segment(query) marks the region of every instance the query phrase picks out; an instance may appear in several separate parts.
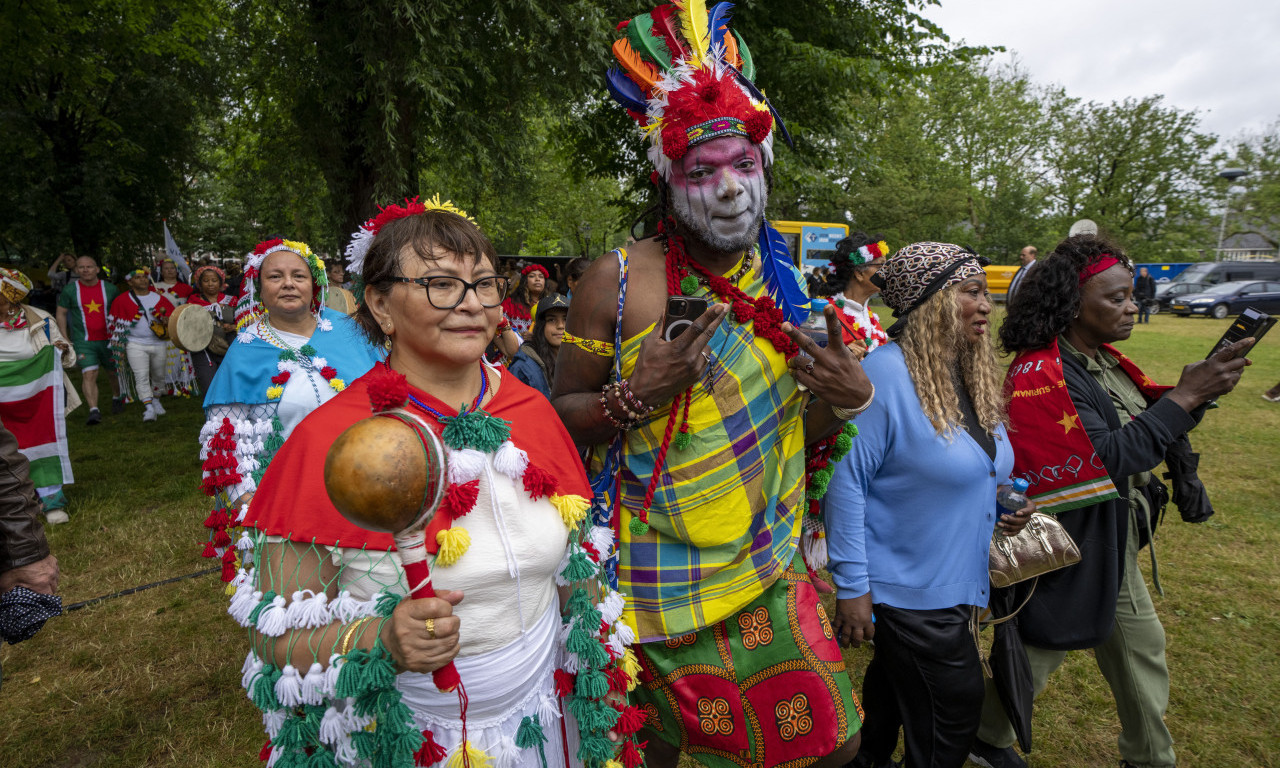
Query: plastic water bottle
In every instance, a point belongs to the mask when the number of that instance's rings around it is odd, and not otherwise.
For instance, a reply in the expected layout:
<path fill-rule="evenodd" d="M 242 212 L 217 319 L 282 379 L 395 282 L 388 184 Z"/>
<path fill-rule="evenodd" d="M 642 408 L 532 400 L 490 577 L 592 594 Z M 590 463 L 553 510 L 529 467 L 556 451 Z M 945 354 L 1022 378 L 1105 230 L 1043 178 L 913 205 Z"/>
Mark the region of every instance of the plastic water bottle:
<path fill-rule="evenodd" d="M 1029 500 L 1025 493 L 1029 487 L 1028 481 L 1022 478 L 1013 479 L 1011 486 L 1002 486 L 997 492 L 997 501 L 999 505 L 1010 512 L 1016 512 L 1026 506 Z"/>
<path fill-rule="evenodd" d="M 810 304 L 810 313 L 808 317 L 799 327 L 801 332 L 813 339 L 819 347 L 826 348 L 828 344 L 828 335 L 826 321 L 823 312 L 829 302 L 824 299 L 811 299 Z"/>

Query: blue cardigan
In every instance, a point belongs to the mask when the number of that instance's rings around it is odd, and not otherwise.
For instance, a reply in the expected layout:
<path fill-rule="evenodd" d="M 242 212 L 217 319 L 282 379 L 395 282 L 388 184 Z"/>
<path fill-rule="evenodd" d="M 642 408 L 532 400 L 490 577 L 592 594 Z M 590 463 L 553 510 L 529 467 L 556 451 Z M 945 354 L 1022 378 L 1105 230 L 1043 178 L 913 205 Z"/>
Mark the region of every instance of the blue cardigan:
<path fill-rule="evenodd" d="M 874 603 L 906 609 L 926 610 L 965 605 L 987 606 L 989 594 L 988 553 L 997 513 L 996 485 L 1008 483 L 1014 457 L 1004 426 L 997 430 L 995 462 L 962 428 L 949 440 L 939 436 L 924 414 L 899 346 L 891 342 L 866 358 L 863 367 L 876 389 L 874 403 L 857 418 L 858 434 L 848 455 L 837 465 L 823 503 L 831 572 L 840 598 L 860 597 L 870 591 Z"/>

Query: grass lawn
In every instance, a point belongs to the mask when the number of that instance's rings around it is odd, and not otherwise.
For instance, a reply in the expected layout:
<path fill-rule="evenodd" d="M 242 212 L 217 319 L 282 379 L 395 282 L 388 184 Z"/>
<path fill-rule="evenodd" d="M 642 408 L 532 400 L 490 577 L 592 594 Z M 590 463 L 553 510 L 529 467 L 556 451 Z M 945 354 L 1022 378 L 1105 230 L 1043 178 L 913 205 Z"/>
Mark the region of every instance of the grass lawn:
<path fill-rule="evenodd" d="M 245 635 L 225 614 L 226 597 L 213 574 L 98 603 L 51 621 L 33 640 L 0 649 L 5 677 L 0 696 L 6 723 L 0 734 L 0 766 L 7 768 L 46 766 L 254 766 L 264 738 L 258 714 L 239 686 Z M 1167 630 L 1172 689 L 1168 719 L 1183 766 L 1280 766 L 1280 499 L 1280 406 L 1260 399 L 1260 393 L 1280 380 L 1279 331 L 1261 345 L 1238 391 L 1223 399 L 1192 437 L 1218 514 L 1206 525 L 1186 525 L 1173 509 L 1156 542 L 1166 596 L 1153 598 Z M 166 400 L 169 415 L 144 425 L 138 405 L 92 429 L 83 425 L 84 409 L 73 415 L 69 427 L 76 483 L 69 488 L 71 524 L 49 529 L 50 542 L 62 565 L 62 596 L 67 604 L 208 568 L 212 563 L 200 557 L 206 501 L 200 493 L 196 438 L 202 418 L 197 400 Z M 1118 728 L 1109 691 L 1088 652 L 1072 653 L 1037 706 L 1032 767 L 1043 768 L 1115 765 Z M 1173 384 L 1183 364 L 1202 356 L 1228 322 L 1160 315 L 1120 346 L 1158 381 Z M 856 689 L 870 655 L 869 648 L 847 653 Z"/>

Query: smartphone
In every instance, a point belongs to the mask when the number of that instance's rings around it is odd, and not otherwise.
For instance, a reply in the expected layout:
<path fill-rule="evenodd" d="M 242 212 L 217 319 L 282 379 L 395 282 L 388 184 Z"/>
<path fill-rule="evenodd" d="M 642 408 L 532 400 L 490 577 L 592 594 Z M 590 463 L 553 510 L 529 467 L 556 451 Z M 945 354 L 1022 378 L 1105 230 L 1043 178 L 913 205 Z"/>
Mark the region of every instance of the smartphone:
<path fill-rule="evenodd" d="M 1254 344 L 1240 352 L 1236 357 L 1244 357 L 1276 323 L 1276 319 L 1254 308 L 1250 307 L 1245 309 L 1235 320 L 1220 339 L 1210 351 L 1206 358 L 1211 357 L 1224 348 L 1242 339 L 1254 337 Z"/>
<path fill-rule="evenodd" d="M 662 331 L 662 338 L 667 341 L 671 341 L 678 337 L 709 309 L 711 302 L 705 297 L 669 296 L 667 301 L 665 321 Z"/>

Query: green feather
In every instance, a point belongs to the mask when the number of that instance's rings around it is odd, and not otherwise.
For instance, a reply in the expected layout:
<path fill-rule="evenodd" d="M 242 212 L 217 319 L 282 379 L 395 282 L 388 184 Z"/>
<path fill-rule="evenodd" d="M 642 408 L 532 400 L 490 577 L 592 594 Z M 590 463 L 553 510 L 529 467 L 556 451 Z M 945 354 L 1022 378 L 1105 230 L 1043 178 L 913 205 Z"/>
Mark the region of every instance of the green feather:
<path fill-rule="evenodd" d="M 635 17 L 627 27 L 627 39 L 636 53 L 647 59 L 665 72 L 672 71 L 672 57 L 664 39 L 652 32 L 652 17 L 646 13 Z"/>
<path fill-rule="evenodd" d="M 736 30 L 730 30 L 734 36 L 738 46 L 739 54 L 742 60 L 741 72 L 746 79 L 754 83 L 755 77 L 755 70 L 751 55 L 745 42 Z"/>

